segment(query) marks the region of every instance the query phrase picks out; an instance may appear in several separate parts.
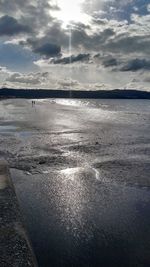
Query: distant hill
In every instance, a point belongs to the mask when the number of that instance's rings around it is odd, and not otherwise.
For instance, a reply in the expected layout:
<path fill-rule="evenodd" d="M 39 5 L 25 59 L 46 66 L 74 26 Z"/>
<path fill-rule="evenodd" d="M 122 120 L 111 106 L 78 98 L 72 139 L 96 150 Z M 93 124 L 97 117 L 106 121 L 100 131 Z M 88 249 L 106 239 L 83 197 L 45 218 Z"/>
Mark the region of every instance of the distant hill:
<path fill-rule="evenodd" d="M 1 99 L 8 98 L 26 98 L 30 99 L 35 98 L 39 99 L 42 98 L 77 98 L 82 99 L 80 98 L 99 99 L 150 99 L 150 92 L 135 90 L 118 90 L 120 89 L 110 90 L 106 91 L 106 90 L 93 91 L 77 90 L 70 90 L 72 91 L 66 90 L 57 90 L 37 89 L 19 89 L 4 88 L 0 89 L 0 97 Z"/>

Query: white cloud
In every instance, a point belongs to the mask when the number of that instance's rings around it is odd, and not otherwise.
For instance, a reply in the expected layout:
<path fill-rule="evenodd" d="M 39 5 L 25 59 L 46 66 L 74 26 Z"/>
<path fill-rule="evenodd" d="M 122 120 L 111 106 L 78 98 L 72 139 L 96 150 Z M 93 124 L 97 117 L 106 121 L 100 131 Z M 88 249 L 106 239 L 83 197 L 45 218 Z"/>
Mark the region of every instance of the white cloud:
<path fill-rule="evenodd" d="M 40 84 L 42 85 L 47 80 L 48 74 L 49 73 L 45 72 L 43 73 L 33 73 L 25 74 L 17 73 L 13 73 L 10 75 L 9 76 L 6 80 L 6 82 L 16 83 L 30 85 L 36 85 Z"/>
<path fill-rule="evenodd" d="M 150 4 L 148 4 L 147 7 L 147 11 L 150 12 Z"/>
<path fill-rule="evenodd" d="M 6 67 L 0 66 L 0 74 L 9 74 L 10 72 Z"/>

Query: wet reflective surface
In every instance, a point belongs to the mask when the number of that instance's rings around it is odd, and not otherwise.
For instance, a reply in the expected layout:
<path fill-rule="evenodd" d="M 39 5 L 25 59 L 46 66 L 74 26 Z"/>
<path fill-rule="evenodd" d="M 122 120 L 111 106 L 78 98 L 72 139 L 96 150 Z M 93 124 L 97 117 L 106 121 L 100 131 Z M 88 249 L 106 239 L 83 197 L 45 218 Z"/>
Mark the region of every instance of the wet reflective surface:
<path fill-rule="evenodd" d="M 37 101 L 33 109 L 30 101 L 20 100 L 9 100 L 1 102 L 0 129 L 1 157 L 6 158 L 10 162 L 12 176 L 30 235 L 40 267 L 55 266 L 103 266 L 150 266 L 150 183 L 150 136 L 150 114 L 149 101 L 113 100 L 57 100 L 53 103 L 49 100 Z"/>

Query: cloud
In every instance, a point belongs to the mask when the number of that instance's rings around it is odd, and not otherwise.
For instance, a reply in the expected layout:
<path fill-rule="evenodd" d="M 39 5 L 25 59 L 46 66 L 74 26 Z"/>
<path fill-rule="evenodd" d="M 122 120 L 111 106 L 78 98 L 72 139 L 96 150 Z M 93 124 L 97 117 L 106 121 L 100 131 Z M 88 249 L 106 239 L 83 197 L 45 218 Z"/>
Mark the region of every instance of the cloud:
<path fill-rule="evenodd" d="M 150 82 L 150 76 L 146 76 L 148 77 L 144 77 L 143 82 L 145 82 L 149 84 Z"/>
<path fill-rule="evenodd" d="M 150 4 L 148 4 L 147 7 L 147 11 L 150 12 Z"/>
<path fill-rule="evenodd" d="M 30 49 L 35 53 L 41 54 L 40 55 L 48 58 L 56 56 L 60 56 L 61 52 L 61 48 L 62 46 L 67 47 L 69 43 L 69 37 L 67 33 L 61 27 L 61 23 L 59 22 L 54 22 L 45 29 L 44 34 L 43 33 L 41 38 L 37 35 L 28 36 L 30 37 L 25 40 L 21 41 L 20 40 L 20 45 L 22 45 L 22 46 Z"/>
<path fill-rule="evenodd" d="M 110 88 L 121 87 L 130 82 L 136 86 L 138 83 L 132 82 L 140 72 L 148 73 L 150 57 L 149 53 L 150 39 L 149 27 L 150 23 L 149 0 L 128 0 L 124 1 L 120 0 L 87 0 L 79 1 L 82 5 L 82 12 L 86 19 L 78 22 L 71 21 L 71 25 L 64 25 L 63 21 L 59 20 L 57 14 L 62 12 L 59 6 L 55 5 L 53 0 L 0 0 L 0 63 L 3 67 L 2 73 L 7 74 L 7 68 L 13 72 L 9 78 L 8 83 L 20 86 L 34 86 L 51 88 L 56 88 L 66 86 L 72 81 L 73 88 L 96 88 L 105 86 L 106 83 L 111 84 Z M 47 71 L 53 72 L 44 79 L 41 74 Z M 71 44 L 71 53 L 68 45 Z M 68 70 L 71 77 L 68 77 Z M 68 10 L 68 12 L 73 12 L 73 10 Z M 73 56 L 69 57 L 70 53 Z"/>
<path fill-rule="evenodd" d="M 10 16 L 6 15 L 1 17 L 0 18 L 0 36 L 6 35 L 10 36 L 19 34 L 23 33 L 27 33 L 31 32 L 31 30 L 29 26 L 25 25 L 24 25 L 20 23 L 14 18 Z"/>
<path fill-rule="evenodd" d="M 84 27 L 80 28 L 73 27 L 71 33 L 72 44 L 72 48 L 78 50 L 84 49 L 87 51 L 97 51 L 101 50 L 102 45 L 103 45 L 111 38 L 115 35 L 113 28 L 103 28 L 99 30 L 97 29 L 94 31 L 92 31 L 90 32 L 83 28 Z"/>
<path fill-rule="evenodd" d="M 6 14 L 20 20 L 22 23 L 33 27 L 34 30 L 38 30 L 41 29 L 50 22 L 52 18 L 50 14 L 51 9 L 52 10 L 56 10 L 58 6 L 51 4 L 51 0 L 37 0 L 39 1 L 31 0 L 25 0 L 27 1 L 21 0 L 0 0 L 0 14 Z"/>
<path fill-rule="evenodd" d="M 62 88 L 63 89 L 69 89 L 74 87 L 77 88 L 80 84 L 77 80 L 69 79 L 65 78 L 67 79 L 58 80 L 57 83 L 58 84 L 60 89 Z"/>
<path fill-rule="evenodd" d="M 17 73 L 13 73 L 10 75 L 9 76 L 6 80 L 6 82 L 17 83 L 21 84 L 25 84 L 36 85 L 41 84 L 46 81 L 47 77 L 48 77 L 48 73 L 46 72 L 42 73 L 33 73 L 25 74 Z"/>
<path fill-rule="evenodd" d="M 150 60 L 142 59 L 135 59 L 131 60 L 121 68 L 121 71 L 137 71 L 142 69 L 149 70 L 150 70 Z"/>
<path fill-rule="evenodd" d="M 120 19 L 121 15 L 123 18 L 126 14 L 126 18 L 127 17 L 131 10 L 133 5 L 136 0 L 91 0 L 86 0 L 85 2 L 84 0 L 82 7 L 83 5 L 84 12 L 93 16 L 97 18 L 104 18 L 104 17 L 112 19 L 113 18 L 115 18 Z"/>
<path fill-rule="evenodd" d="M 38 38 L 33 36 L 32 38 L 28 38 L 25 42 L 20 42 L 21 45 L 27 46 L 31 48 L 33 52 L 38 53 L 39 53 L 48 57 L 55 56 L 60 56 L 60 52 L 62 51 L 66 53 L 68 52 L 69 40 L 71 36 L 72 53 L 76 53 L 81 54 L 80 51 L 84 49 L 86 51 L 82 54 L 88 54 L 91 51 L 97 51 L 102 50 L 105 45 L 105 44 L 109 39 L 114 37 L 115 35 L 115 31 L 114 33 L 113 27 L 109 27 L 99 30 L 96 29 L 95 31 L 91 30 L 89 26 L 85 24 L 81 23 L 73 23 L 71 29 L 71 34 L 69 27 L 68 29 L 64 29 L 62 28 L 60 23 L 56 22 L 49 26 L 45 32 L 45 33 L 42 38 Z M 56 52 L 54 48 L 53 46 L 53 50 L 54 50 L 51 54 L 51 44 L 56 45 Z M 64 64 L 64 61 L 62 61 L 62 64 Z M 65 60 L 67 61 L 67 57 Z"/>
<path fill-rule="evenodd" d="M 118 62 L 116 58 L 110 57 L 109 56 L 103 60 L 102 65 L 105 67 L 113 67 L 118 65 Z"/>
<path fill-rule="evenodd" d="M 116 54 L 117 53 L 123 53 L 124 57 L 130 53 L 130 54 L 137 53 L 145 55 L 145 54 L 149 55 L 149 52 L 150 38 L 146 36 L 140 36 L 136 35 L 134 36 L 126 35 L 126 33 L 124 33 L 124 34 L 116 36 L 114 39 L 112 39 L 108 42 L 102 47 L 103 51 L 107 53 L 108 52 Z"/>
<path fill-rule="evenodd" d="M 92 51 L 107 53 L 134 53 L 132 52 L 148 53 L 149 41 L 147 26 L 150 20 L 148 15 L 146 16 L 138 16 L 132 13 L 131 18 L 132 24 L 128 24 L 127 21 L 123 20 L 118 21 L 114 19 L 97 17 L 91 17 L 91 23 L 72 22 L 71 31 L 72 45 L 72 53 L 88 53 Z M 47 57 L 60 56 L 60 52 L 63 51 L 66 55 L 68 49 L 70 30 L 62 28 L 61 22 L 51 16 L 50 10 L 59 8 L 52 5 L 50 1 L 46 0 L 42 1 L 31 1 L 21 2 L 13 0 L 15 3 L 15 8 L 12 8 L 18 17 L 21 25 L 32 25 L 32 37 L 29 32 L 29 37 L 24 42 L 20 42 L 20 44 L 32 49 L 33 52 L 38 53 L 42 56 Z M 116 6 L 117 2 L 122 7 L 132 2 L 128 1 L 123 6 L 122 1 L 105 1 L 102 3 L 109 4 L 109 8 Z M 96 7 L 100 5 L 99 1 L 94 0 L 94 4 Z M 12 4 L 6 1 L 8 6 Z M 17 6 L 19 11 L 17 14 Z M 3 10 L 4 8 L 4 2 L 3 4 Z M 21 13 L 21 16 L 17 15 Z M 64 64 L 63 60 L 61 64 Z"/>
<path fill-rule="evenodd" d="M 69 56 L 71 57 L 66 57 L 52 60 L 51 62 L 55 64 L 69 64 L 77 62 L 88 62 L 90 58 L 90 54 L 78 54 L 77 56 L 73 55 Z"/>
<path fill-rule="evenodd" d="M 59 56 L 61 52 L 61 47 L 55 44 L 47 43 L 46 43 L 42 45 L 38 47 L 37 47 L 34 49 L 33 50 L 34 53 L 39 53 L 39 54 L 44 56 L 48 58 L 50 57 Z"/>
<path fill-rule="evenodd" d="M 6 67 L 0 66 L 0 74 L 6 74 L 11 73 L 9 71 Z"/>
<path fill-rule="evenodd" d="M 101 25 L 107 25 L 108 21 L 106 18 L 100 19 L 102 18 L 93 18 L 92 21 L 94 24 Z"/>

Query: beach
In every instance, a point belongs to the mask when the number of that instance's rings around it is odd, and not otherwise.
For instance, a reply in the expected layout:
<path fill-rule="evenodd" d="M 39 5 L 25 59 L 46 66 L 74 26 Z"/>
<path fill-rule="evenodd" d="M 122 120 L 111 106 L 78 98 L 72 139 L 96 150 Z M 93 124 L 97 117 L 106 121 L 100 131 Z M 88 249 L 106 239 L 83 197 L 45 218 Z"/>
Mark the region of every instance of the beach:
<path fill-rule="evenodd" d="M 31 100 L 17 99 L 1 100 L 0 111 L 0 157 L 8 161 L 19 202 L 23 213 L 34 250 L 40 267 L 55 266 L 94 266 L 128 266 L 150 266 L 149 250 L 150 244 L 150 181 L 149 177 L 150 169 L 150 111 L 149 100 L 85 100 L 57 99 L 35 100 L 34 106 Z"/>

